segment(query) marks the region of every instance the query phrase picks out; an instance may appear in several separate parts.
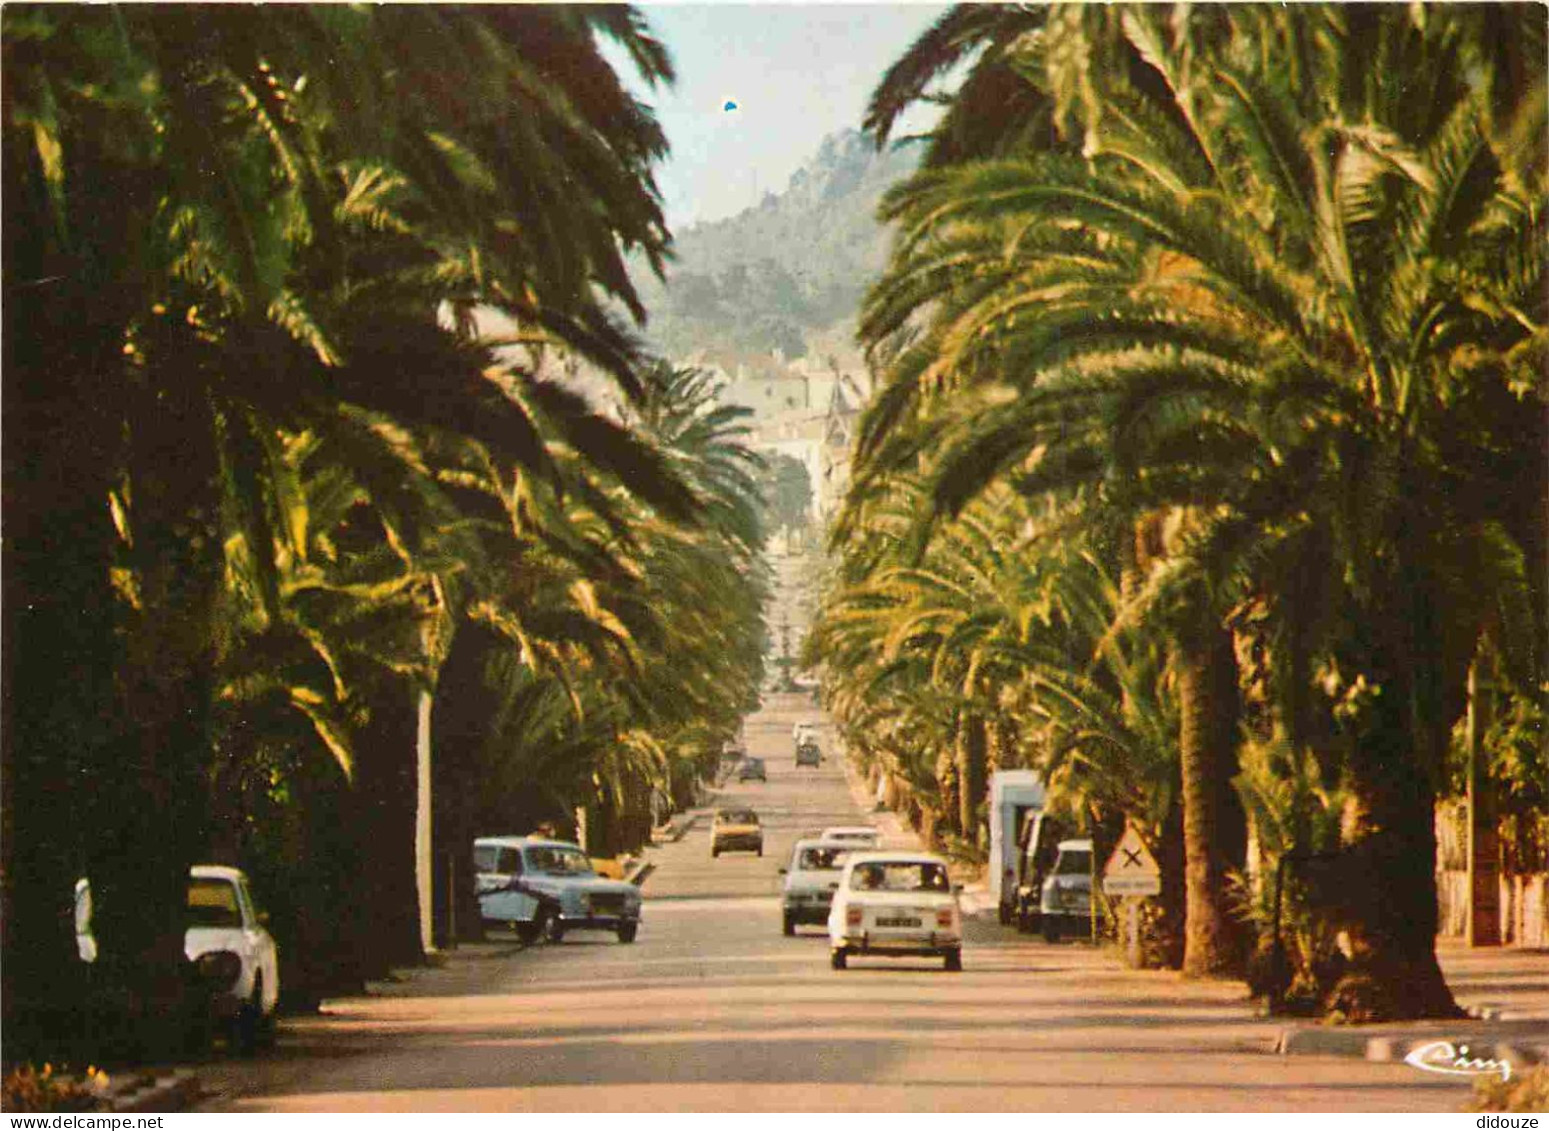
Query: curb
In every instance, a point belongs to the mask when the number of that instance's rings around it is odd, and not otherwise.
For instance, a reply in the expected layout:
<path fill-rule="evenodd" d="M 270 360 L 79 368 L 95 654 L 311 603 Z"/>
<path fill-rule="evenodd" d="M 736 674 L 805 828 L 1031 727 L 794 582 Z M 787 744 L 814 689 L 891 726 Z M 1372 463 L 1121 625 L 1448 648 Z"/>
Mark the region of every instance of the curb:
<path fill-rule="evenodd" d="M 151 1078 L 141 1077 L 123 1091 L 114 1095 L 110 1102 L 110 1110 L 115 1113 L 181 1112 L 202 1093 L 195 1073 L 188 1069 L 175 1069 L 168 1074 Z"/>
<path fill-rule="evenodd" d="M 999 912 L 995 902 L 986 888 L 975 885 L 967 888 L 961 893 L 960 904 L 963 914 L 967 916 L 979 917 L 989 912 Z"/>
<path fill-rule="evenodd" d="M 1534 1022 L 1489 1024 L 1487 1028 L 1465 1020 L 1446 1027 L 1417 1031 L 1413 1029 L 1373 1032 L 1369 1029 L 1314 1026 L 1281 1029 L 1274 1050 L 1282 1055 L 1320 1055 L 1362 1059 L 1374 1062 L 1400 1062 L 1426 1047 L 1441 1044 L 1453 1046 L 1456 1055 L 1477 1059 L 1506 1061 L 1515 1068 L 1549 1063 L 1549 1044 L 1542 1026 Z"/>
<path fill-rule="evenodd" d="M 676 816 L 663 828 L 653 831 L 651 840 L 653 844 L 661 844 L 678 843 L 698 822 L 702 816 L 701 812 L 696 811 L 687 813 L 681 823 L 677 823 Z"/>

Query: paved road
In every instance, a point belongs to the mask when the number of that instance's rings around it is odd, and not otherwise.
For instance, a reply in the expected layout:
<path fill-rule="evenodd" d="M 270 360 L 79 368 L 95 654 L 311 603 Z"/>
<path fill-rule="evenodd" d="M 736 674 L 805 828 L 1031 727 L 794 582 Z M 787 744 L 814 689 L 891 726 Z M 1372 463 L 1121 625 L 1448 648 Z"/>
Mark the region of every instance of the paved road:
<path fill-rule="evenodd" d="M 225 1062 L 208 1072 L 217 1095 L 206 1111 L 652 1111 L 695 1110 L 848 1111 L 990 1110 L 1456 1111 L 1468 1087 L 1397 1064 L 1270 1054 L 1275 1026 L 1250 1016 L 1238 984 L 1183 984 L 1174 975 L 1125 971 L 1079 943 L 1052 946 L 998 927 L 992 914 L 969 921 L 964 973 L 947 974 L 937 961 L 858 959 L 847 972 L 830 971 L 820 930 L 781 936 L 776 872 L 799 832 L 860 816 L 834 759 L 816 771 L 793 766 L 790 722 L 815 713 L 792 699 L 749 721 L 748 746 L 768 761 L 769 782 L 726 786 L 724 799 L 756 807 L 768 827 L 765 854 L 710 857 L 707 821 L 678 843 L 657 849 L 639 942 L 625 947 L 603 933 L 576 933 L 560 944 L 521 949 L 512 940 L 463 949 L 443 968 L 412 971 L 368 997 L 330 1002 L 321 1016 L 286 1022 L 276 1049 L 259 1060 Z"/>

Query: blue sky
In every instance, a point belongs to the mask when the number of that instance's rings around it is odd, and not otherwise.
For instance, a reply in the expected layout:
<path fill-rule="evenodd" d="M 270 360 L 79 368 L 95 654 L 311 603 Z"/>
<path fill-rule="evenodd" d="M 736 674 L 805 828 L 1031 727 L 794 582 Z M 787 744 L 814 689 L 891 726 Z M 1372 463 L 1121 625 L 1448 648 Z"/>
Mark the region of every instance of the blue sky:
<path fill-rule="evenodd" d="M 723 218 L 757 203 L 765 192 L 782 192 L 791 174 L 814 154 L 823 137 L 845 127 L 859 128 L 869 95 L 885 70 L 948 6 L 880 3 L 642 4 L 650 26 L 671 52 L 679 77 L 674 89 L 640 93 L 655 109 L 674 151 L 658 174 L 670 225 L 676 229 L 697 221 Z M 630 68 L 620 65 L 621 74 L 633 79 Z"/>

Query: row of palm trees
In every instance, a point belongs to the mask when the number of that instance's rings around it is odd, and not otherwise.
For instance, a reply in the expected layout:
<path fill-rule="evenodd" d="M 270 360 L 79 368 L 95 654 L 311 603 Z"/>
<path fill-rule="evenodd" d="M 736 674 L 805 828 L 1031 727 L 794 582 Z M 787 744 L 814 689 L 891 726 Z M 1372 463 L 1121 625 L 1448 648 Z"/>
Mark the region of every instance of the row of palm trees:
<path fill-rule="evenodd" d="M 1059 5 L 954 7 L 886 74 L 867 122 L 881 142 L 913 101 L 946 101 L 918 173 L 884 200 L 894 251 L 865 308 L 861 332 L 879 376 L 835 542 L 841 560 L 809 648 L 852 747 L 945 834 L 976 839 L 987 768 L 1029 764 L 1046 770 L 1063 805 L 1101 828 L 1129 818 L 1156 846 L 1164 867 L 1164 951 L 1194 975 L 1239 970 L 1251 945 L 1234 910 L 1260 903 L 1277 854 L 1341 848 L 1337 880 L 1310 894 L 1344 953 L 1306 958 L 1320 1008 L 1357 1018 L 1445 1014 L 1455 1007 L 1435 961 L 1434 805 L 1472 664 L 1494 656 L 1496 685 L 1543 717 L 1547 511 L 1544 14 L 1513 5 Z M 1261 879 L 1233 881 L 1250 842 L 1247 808 Z"/>
<path fill-rule="evenodd" d="M 468 849 L 476 832 L 519 831 L 582 811 L 596 853 L 638 845 L 663 804 L 686 799 L 756 697 L 763 647 L 758 470 L 737 412 L 715 408 L 703 378 L 649 361 L 617 313 L 643 320 L 625 257 L 661 267 L 670 250 L 652 170 L 667 148 L 651 112 L 625 89 L 599 44 L 610 40 L 649 86 L 672 81 L 670 59 L 634 10 L 620 7 L 15 6 L 4 17 L 4 326 L 5 438 L 4 1003 L 9 1050 L 52 1049 L 94 1003 L 135 1028 L 178 1011 L 186 867 L 216 854 L 248 865 L 269 897 L 295 989 L 314 994 L 422 953 L 415 848 L 418 755 L 431 751 L 437 936 L 478 928 Z M 88 989 L 75 962 L 69 896 L 78 875 L 92 877 L 99 956 Z M 609 387 L 605 397 L 583 394 L 577 368 Z"/>

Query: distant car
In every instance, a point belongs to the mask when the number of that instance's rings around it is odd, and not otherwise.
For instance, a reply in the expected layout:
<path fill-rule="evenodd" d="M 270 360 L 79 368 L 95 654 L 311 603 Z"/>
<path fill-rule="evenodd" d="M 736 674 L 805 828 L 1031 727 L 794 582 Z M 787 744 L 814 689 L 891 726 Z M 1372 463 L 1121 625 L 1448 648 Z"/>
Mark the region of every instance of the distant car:
<path fill-rule="evenodd" d="M 233 1035 L 246 1046 L 252 1044 L 270 1029 L 280 990 L 277 947 L 267 928 L 268 917 L 254 901 L 246 875 L 237 868 L 220 865 L 194 865 L 190 870 L 186 901 L 184 953 L 210 991 L 212 1020 L 233 1026 Z M 78 955 L 86 963 L 95 963 L 99 952 L 93 929 L 92 893 L 89 879 L 80 878 L 75 885 L 74 915 Z"/>
<path fill-rule="evenodd" d="M 713 859 L 726 851 L 751 851 L 762 857 L 763 833 L 757 813 L 749 809 L 721 809 L 715 814 L 712 824 L 712 837 L 711 850 Z"/>
<path fill-rule="evenodd" d="M 738 771 L 737 780 L 741 782 L 754 780 L 763 782 L 767 782 L 767 773 L 764 761 L 760 758 L 749 757 L 743 760 Z"/>
<path fill-rule="evenodd" d="M 846 862 L 827 920 L 832 968 L 844 970 L 851 955 L 942 957 L 947 971 L 961 971 L 962 924 L 957 892 L 951 882 L 945 860 L 926 853 L 878 851 L 852 853 Z"/>
<path fill-rule="evenodd" d="M 1073 839 L 1059 842 L 1056 857 L 1048 877 L 1044 880 L 1041 894 L 1038 920 L 1044 939 L 1052 944 L 1067 934 L 1090 935 L 1091 913 L 1091 874 L 1093 845 L 1091 839 Z"/>
<path fill-rule="evenodd" d="M 641 920 L 641 891 L 635 884 L 598 876 L 586 854 L 575 844 L 544 837 L 503 836 L 478 838 L 473 844 L 481 915 L 486 924 L 509 923 L 523 942 L 530 944 L 545 936 L 552 942 L 560 942 L 568 931 L 583 929 L 613 931 L 620 943 L 634 943 Z"/>
<path fill-rule="evenodd" d="M 820 766 L 822 758 L 821 750 L 815 741 L 807 740 L 797 746 L 795 754 L 795 762 L 797 766 Z"/>
<path fill-rule="evenodd" d="M 782 898 L 783 935 L 794 935 L 796 926 L 803 923 L 820 924 L 826 923 L 833 895 L 839 884 L 844 862 L 857 845 L 853 842 L 802 839 L 794 845 L 789 866 L 780 870 L 784 876 Z"/>
<path fill-rule="evenodd" d="M 815 725 L 808 721 L 798 721 L 793 725 L 792 732 L 793 741 L 799 745 L 805 740 L 815 737 Z"/>
<path fill-rule="evenodd" d="M 820 835 L 821 839 L 846 842 L 857 848 L 877 849 L 881 847 L 881 832 L 873 826 L 833 826 L 823 829 Z"/>

